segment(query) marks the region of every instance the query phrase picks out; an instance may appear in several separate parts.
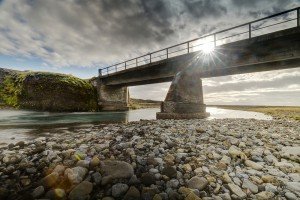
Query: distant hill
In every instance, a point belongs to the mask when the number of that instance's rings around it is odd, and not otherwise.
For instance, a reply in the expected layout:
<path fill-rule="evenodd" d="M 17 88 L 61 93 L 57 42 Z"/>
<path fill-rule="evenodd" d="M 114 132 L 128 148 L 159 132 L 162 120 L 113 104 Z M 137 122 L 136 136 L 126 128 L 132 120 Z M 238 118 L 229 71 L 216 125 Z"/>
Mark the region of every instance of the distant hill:
<path fill-rule="evenodd" d="M 130 109 L 134 109 L 147 108 L 155 108 L 160 107 L 161 103 L 161 101 L 149 100 L 139 99 L 131 98 L 129 102 L 129 105 Z"/>

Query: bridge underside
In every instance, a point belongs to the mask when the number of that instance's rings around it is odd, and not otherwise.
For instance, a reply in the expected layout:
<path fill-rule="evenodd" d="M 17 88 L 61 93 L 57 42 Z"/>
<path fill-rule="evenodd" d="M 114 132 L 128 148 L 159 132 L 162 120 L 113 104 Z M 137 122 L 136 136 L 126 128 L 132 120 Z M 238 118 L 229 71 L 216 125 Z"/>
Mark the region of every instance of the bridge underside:
<path fill-rule="evenodd" d="M 117 72 L 108 76 L 100 76 L 101 83 L 107 86 L 123 87 L 140 85 L 173 81 L 168 94 L 162 106 L 162 112 L 157 115 L 158 118 L 203 118 L 207 115 L 203 101 L 201 78 L 206 78 L 229 75 L 258 72 L 291 68 L 300 67 L 300 27 L 289 29 L 268 34 L 215 47 L 214 54 L 208 55 L 204 55 L 200 52 L 195 52 L 175 57 L 141 66 Z M 190 80 L 196 80 L 191 82 Z"/>

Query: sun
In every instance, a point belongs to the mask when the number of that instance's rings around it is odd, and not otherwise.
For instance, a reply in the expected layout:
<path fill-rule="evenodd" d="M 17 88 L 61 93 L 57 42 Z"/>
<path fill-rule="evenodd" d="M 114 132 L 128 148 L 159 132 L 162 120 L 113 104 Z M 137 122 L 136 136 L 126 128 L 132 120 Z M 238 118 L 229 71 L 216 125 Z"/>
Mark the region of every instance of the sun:
<path fill-rule="evenodd" d="M 195 51 L 201 51 L 199 52 L 203 55 L 210 55 L 214 53 L 215 47 L 215 43 L 210 39 L 212 38 L 202 38 L 204 39 L 200 39 L 196 41 L 193 45 L 194 48 L 192 49 Z"/>
<path fill-rule="evenodd" d="M 203 53 L 204 54 L 212 54 L 215 48 L 213 43 L 208 43 L 201 45 L 200 49 Z"/>

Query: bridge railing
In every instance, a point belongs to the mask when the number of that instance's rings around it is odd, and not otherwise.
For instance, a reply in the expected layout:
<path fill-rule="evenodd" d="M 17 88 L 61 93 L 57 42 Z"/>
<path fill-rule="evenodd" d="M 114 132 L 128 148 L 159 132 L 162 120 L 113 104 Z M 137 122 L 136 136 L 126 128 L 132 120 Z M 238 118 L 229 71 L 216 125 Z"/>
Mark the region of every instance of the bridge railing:
<path fill-rule="evenodd" d="M 216 32 L 209 34 L 203 36 L 198 38 L 181 43 L 156 51 L 131 59 L 127 60 L 123 62 L 99 69 L 99 76 L 108 76 L 113 73 L 131 68 L 140 66 L 163 60 L 181 55 L 186 54 L 197 51 L 201 51 L 204 45 L 209 45 L 215 47 L 220 45 L 229 43 L 245 39 L 249 39 L 258 36 L 277 31 L 300 26 L 300 7 L 295 8 L 275 14 L 269 16 L 236 26 Z"/>

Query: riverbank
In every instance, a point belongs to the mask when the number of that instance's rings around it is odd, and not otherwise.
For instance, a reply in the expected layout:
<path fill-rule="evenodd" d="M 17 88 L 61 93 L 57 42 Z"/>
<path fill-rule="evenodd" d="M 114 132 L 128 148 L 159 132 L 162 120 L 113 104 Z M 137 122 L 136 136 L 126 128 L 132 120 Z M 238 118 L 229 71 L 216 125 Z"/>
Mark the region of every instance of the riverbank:
<path fill-rule="evenodd" d="M 300 107 L 298 106 L 252 106 L 232 105 L 209 105 L 209 107 L 215 107 L 225 109 L 237 110 L 250 111 L 263 113 L 269 115 L 271 115 L 274 119 L 293 120 L 300 121 Z"/>
<path fill-rule="evenodd" d="M 162 102 L 160 101 L 150 100 L 138 99 L 130 98 L 129 103 L 129 108 L 133 110 L 137 109 L 152 108 L 160 108 Z"/>
<path fill-rule="evenodd" d="M 84 111 L 98 111 L 97 93 L 96 89 L 89 80 L 85 80 L 69 75 L 56 73 L 23 71 L 19 71 L 0 68 L 0 101 L 2 104 L 0 108 L 4 105 L 18 109 L 22 109 L 57 112 Z"/>
<path fill-rule="evenodd" d="M 299 185 L 300 177 L 299 123 L 294 121 L 239 119 L 216 119 L 214 120 L 160 120 L 133 122 L 125 124 L 113 124 L 98 126 L 91 126 L 84 129 L 77 129 L 38 138 L 28 142 L 19 142 L 0 149 L 0 199 L 31 199 L 35 198 L 58 199 L 83 199 L 87 198 L 108 200 L 115 199 L 208 199 L 296 199 L 300 197 Z"/>

